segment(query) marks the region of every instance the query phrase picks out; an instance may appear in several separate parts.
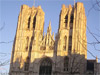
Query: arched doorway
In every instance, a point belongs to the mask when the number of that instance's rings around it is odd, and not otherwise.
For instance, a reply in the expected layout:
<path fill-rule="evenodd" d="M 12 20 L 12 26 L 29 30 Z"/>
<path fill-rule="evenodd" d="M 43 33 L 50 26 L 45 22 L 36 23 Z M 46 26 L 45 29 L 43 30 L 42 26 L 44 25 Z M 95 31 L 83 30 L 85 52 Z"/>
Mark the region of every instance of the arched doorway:
<path fill-rule="evenodd" d="M 39 74 L 40 75 L 51 75 L 52 69 L 52 60 L 51 62 L 50 58 L 47 58 L 43 59 L 43 60 L 40 65 Z"/>

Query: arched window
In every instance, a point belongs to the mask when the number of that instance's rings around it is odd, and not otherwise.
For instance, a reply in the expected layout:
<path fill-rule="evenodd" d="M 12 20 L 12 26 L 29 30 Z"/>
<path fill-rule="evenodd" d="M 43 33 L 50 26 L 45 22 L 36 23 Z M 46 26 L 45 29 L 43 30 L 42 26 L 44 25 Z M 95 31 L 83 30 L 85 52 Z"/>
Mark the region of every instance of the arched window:
<path fill-rule="evenodd" d="M 27 37 L 26 40 L 26 52 L 28 49 L 29 37 Z"/>
<path fill-rule="evenodd" d="M 67 28 L 68 19 L 68 15 L 66 15 L 65 18 L 65 28 Z"/>
<path fill-rule="evenodd" d="M 29 17 L 28 22 L 28 30 L 30 27 L 30 23 L 31 17 Z"/>
<path fill-rule="evenodd" d="M 67 55 L 64 59 L 64 71 L 68 71 L 68 67 L 69 59 Z"/>
<path fill-rule="evenodd" d="M 29 64 L 30 58 L 28 56 L 27 58 L 24 66 L 24 70 L 27 71 L 29 70 Z"/>
<path fill-rule="evenodd" d="M 70 18 L 70 23 L 73 23 L 74 17 L 73 13 Z"/>
<path fill-rule="evenodd" d="M 69 54 L 71 52 L 72 48 L 72 36 L 69 36 L 69 44 L 68 48 Z"/>
<path fill-rule="evenodd" d="M 63 49 L 66 50 L 66 46 L 67 40 L 67 36 L 64 37 L 64 42 Z"/>
<path fill-rule="evenodd" d="M 33 28 L 35 29 L 36 20 L 36 16 L 34 16 L 33 23 Z"/>
<path fill-rule="evenodd" d="M 49 58 L 45 58 L 41 63 L 40 66 L 39 75 L 51 75 L 52 69 L 52 63 L 50 59 Z"/>
<path fill-rule="evenodd" d="M 65 45 L 66 45 L 67 40 L 67 36 L 64 37 Z"/>

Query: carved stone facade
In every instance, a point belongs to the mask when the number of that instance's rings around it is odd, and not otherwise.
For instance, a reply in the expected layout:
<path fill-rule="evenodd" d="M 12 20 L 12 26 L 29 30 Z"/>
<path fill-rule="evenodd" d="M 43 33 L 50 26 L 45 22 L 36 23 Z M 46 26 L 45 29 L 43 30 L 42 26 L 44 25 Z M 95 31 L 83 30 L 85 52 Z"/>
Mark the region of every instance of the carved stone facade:
<path fill-rule="evenodd" d="M 47 34 L 43 34 L 44 28 L 44 18 L 45 14 L 42 9 L 41 6 L 35 7 L 33 6 L 31 9 L 30 7 L 26 5 L 22 5 L 18 20 L 18 22 L 16 34 L 13 46 L 11 61 L 10 68 L 10 75 L 67 75 L 71 74 L 76 75 L 86 75 L 86 73 L 88 73 L 86 66 L 87 68 L 87 50 L 86 27 L 86 20 L 85 11 L 83 3 L 77 2 L 73 7 L 70 5 L 68 6 L 62 5 L 62 8 L 60 14 L 59 25 L 58 32 L 54 40 L 54 34 L 55 33 L 51 34 L 51 21 L 47 30 Z M 93 72 L 94 73 L 95 73 L 94 69 Z M 93 62 L 96 63 L 96 62 L 97 61 Z"/>

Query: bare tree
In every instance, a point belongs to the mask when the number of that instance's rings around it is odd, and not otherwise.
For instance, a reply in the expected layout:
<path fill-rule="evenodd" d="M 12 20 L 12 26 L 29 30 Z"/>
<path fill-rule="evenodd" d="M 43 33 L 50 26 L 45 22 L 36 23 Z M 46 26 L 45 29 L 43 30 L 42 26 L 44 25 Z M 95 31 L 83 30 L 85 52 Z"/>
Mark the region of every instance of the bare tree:
<path fill-rule="evenodd" d="M 7 52 L 6 53 L 2 52 L 0 52 L 0 67 L 4 66 L 9 65 L 10 59 L 7 59 L 7 56 L 11 54 Z M 0 44 L 8 44 L 12 42 L 14 41 L 7 41 L 9 42 L 1 41 L 0 40 Z M 5 27 L 5 22 L 2 27 L 1 26 L 0 31 L 2 31 Z"/>

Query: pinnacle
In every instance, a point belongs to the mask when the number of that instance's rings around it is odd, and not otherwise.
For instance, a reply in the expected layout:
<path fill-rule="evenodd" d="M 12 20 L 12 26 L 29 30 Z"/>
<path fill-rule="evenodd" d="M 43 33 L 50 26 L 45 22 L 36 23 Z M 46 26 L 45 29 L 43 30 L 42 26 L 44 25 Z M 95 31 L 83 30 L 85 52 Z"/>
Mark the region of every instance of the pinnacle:
<path fill-rule="evenodd" d="M 49 21 L 49 29 L 51 29 L 51 21 Z"/>
<path fill-rule="evenodd" d="M 51 32 L 51 21 L 49 21 L 49 25 L 47 31 L 48 32 L 52 33 Z"/>
<path fill-rule="evenodd" d="M 41 6 L 38 6 L 39 9 L 41 9 Z"/>

